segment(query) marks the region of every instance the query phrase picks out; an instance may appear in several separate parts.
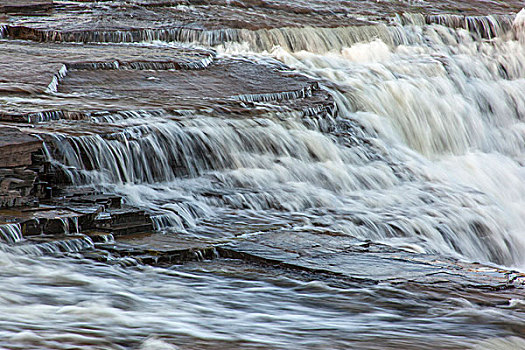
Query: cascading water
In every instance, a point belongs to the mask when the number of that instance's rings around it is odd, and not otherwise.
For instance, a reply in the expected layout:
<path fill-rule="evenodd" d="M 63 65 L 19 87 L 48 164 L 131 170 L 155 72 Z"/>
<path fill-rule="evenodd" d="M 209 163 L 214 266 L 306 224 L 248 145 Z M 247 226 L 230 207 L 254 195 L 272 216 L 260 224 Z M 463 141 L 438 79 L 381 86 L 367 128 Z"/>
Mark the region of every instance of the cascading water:
<path fill-rule="evenodd" d="M 204 31 L 192 29 L 95 32 L 43 32 L 50 40 L 95 41 L 178 40 L 216 46 L 219 58 L 246 56 L 255 61 L 275 60 L 317 79 L 337 104 L 326 112 L 277 110 L 272 103 L 281 98 L 299 101 L 313 92 L 307 89 L 278 94 L 251 94 L 230 96 L 232 103 L 253 103 L 258 112 L 250 117 L 209 110 L 193 111 L 153 110 L 85 113 L 77 120 L 65 111 L 48 111 L 27 115 L 45 144 L 46 157 L 74 184 L 122 195 L 127 203 L 149 211 L 158 233 L 149 236 L 158 247 L 164 238 L 175 238 L 169 249 L 178 250 L 185 240 L 204 244 L 192 251 L 198 261 L 149 267 L 130 257 L 97 256 L 96 245 L 116 246 L 121 236 L 104 234 L 96 240 L 84 235 L 77 217 L 65 219 L 62 231 L 71 234 L 49 244 L 44 235 L 27 246 L 19 224 L 0 224 L 0 343 L 7 348 L 177 349 L 233 348 L 427 349 L 442 348 L 511 349 L 524 348 L 523 293 L 516 275 L 508 271 L 505 284 L 492 284 L 502 270 L 445 258 L 451 257 L 523 268 L 525 261 L 525 185 L 524 160 L 525 72 L 524 11 L 516 16 L 482 17 L 402 15 L 388 25 L 336 28 L 225 29 Z M 221 256 L 222 242 L 244 242 L 276 233 L 303 249 L 273 252 L 270 244 L 241 259 Z M 51 98 L 61 99 L 60 84 L 79 69 L 181 69 L 177 65 L 109 62 L 66 65 L 47 88 Z M 368 280 L 359 278 L 362 267 L 381 276 Z M 204 250 L 213 247 L 214 259 L 206 262 Z M 355 262 L 357 267 L 349 274 L 339 272 Z M 101 213 L 98 219 L 111 221 L 109 210 Z M 405 269 L 418 275 L 397 278 Z M 193 68 L 214 64 L 206 58 Z M 170 45 L 152 41 L 151 47 Z"/>
<path fill-rule="evenodd" d="M 277 211 L 306 214 L 311 222 L 322 216 L 333 228 L 359 238 L 383 241 L 424 251 L 456 255 L 510 265 L 523 264 L 524 235 L 523 200 L 525 193 L 521 164 L 525 150 L 525 135 L 522 120 L 525 115 L 525 50 L 517 38 L 520 34 L 518 26 L 490 40 L 482 39 L 478 29 L 470 31 L 437 25 L 408 25 L 377 28 L 382 34 L 341 50 L 319 53 L 305 51 L 291 52 L 278 47 L 269 54 L 288 65 L 325 81 L 337 102 L 337 113 L 325 121 L 321 131 L 313 120 L 270 116 L 249 120 L 226 120 L 219 117 L 198 115 L 179 121 L 171 120 L 168 112 L 96 118 L 97 123 L 110 122 L 126 129 L 112 134 L 57 137 L 54 143 L 59 160 L 74 171 L 68 171 L 74 184 L 101 183 L 124 194 L 129 201 L 160 214 L 156 221 L 158 227 L 174 225 L 179 229 L 199 227 L 199 218 L 226 210 Z M 307 42 L 333 48 L 336 32 L 325 38 L 310 38 Z M 489 25 L 494 34 L 503 31 L 493 19 Z M 226 54 L 240 48 L 226 44 Z M 457 20 L 452 17 L 451 25 L 457 28 Z M 295 37 L 296 42 L 307 41 L 302 37 Z M 354 137 L 354 145 L 346 145 Z"/>
<path fill-rule="evenodd" d="M 19 242 L 23 240 L 23 238 L 20 225 L 18 224 L 2 224 L 4 225 L 0 225 L 0 237 L 2 241 L 7 243 L 11 243 L 11 244 Z"/>

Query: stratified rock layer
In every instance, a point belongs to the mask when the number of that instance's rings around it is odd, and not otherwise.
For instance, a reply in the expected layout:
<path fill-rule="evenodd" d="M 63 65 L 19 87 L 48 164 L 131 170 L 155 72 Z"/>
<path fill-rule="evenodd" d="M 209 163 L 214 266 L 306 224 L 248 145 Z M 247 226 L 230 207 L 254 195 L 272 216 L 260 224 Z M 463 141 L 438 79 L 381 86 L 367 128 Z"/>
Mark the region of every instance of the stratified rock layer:
<path fill-rule="evenodd" d="M 53 0 L 15 0 L 17 1 L 9 0 L 0 0 L 0 13 L 5 12 L 5 13 L 20 14 L 33 14 L 36 12 L 49 10 L 53 8 Z"/>

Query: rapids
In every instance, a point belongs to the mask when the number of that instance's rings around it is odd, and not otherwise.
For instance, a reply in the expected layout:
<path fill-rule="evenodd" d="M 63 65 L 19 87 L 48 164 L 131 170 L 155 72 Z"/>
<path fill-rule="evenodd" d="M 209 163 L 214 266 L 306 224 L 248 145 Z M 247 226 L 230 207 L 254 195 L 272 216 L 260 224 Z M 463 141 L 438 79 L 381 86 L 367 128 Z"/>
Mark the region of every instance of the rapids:
<path fill-rule="evenodd" d="M 237 55 L 274 59 L 320 80 L 336 100 L 337 110 L 322 120 L 311 117 L 276 113 L 250 120 L 232 120 L 213 115 L 191 115 L 181 120 L 167 112 L 118 114 L 93 119 L 93 123 L 110 123 L 123 129 L 107 137 L 91 135 L 57 137 L 53 142 L 57 158 L 75 184 L 96 184 L 123 194 L 132 204 L 155 211 L 168 230 L 179 229 L 200 232 L 199 218 L 214 216 L 220 225 L 222 210 L 250 211 L 259 215 L 276 210 L 292 217 L 299 213 L 307 218 L 303 224 L 307 226 L 320 217 L 333 229 L 364 240 L 370 239 L 423 252 L 437 253 L 511 266 L 522 266 L 525 262 L 524 210 L 525 188 L 523 165 L 525 150 L 525 51 L 519 38 L 522 34 L 519 14 L 513 27 L 505 16 L 500 27 L 496 19 L 471 21 L 467 29 L 459 28 L 456 17 L 442 17 L 437 21 L 451 26 L 419 24 L 413 17 L 409 24 L 377 27 L 372 35 L 367 28 L 354 29 L 356 33 L 366 33 L 372 38 L 338 50 L 290 51 L 280 46 L 265 51 L 273 42 L 263 41 L 260 53 L 252 51 L 256 43 L 239 44 L 226 43 L 216 50 L 230 57 Z M 294 43 L 314 43 L 317 48 L 336 47 L 341 35 L 333 30 L 323 38 L 294 35 Z M 480 34 L 481 28 L 500 35 L 489 40 Z"/>
<path fill-rule="evenodd" d="M 75 133 L 74 124 L 58 119 L 46 141 L 48 156 L 75 186 L 91 186 L 123 195 L 127 203 L 151 211 L 159 234 L 182 235 L 217 241 L 265 226 L 307 231 L 319 228 L 361 242 L 377 242 L 415 254 L 425 253 L 525 270 L 525 39 L 523 11 L 515 17 L 473 18 L 404 16 L 387 25 L 357 28 L 260 30 L 201 36 L 136 33 L 106 41 L 153 41 L 153 45 L 171 45 L 157 40 L 178 40 L 213 46 L 221 58 L 278 61 L 317 80 L 336 100 L 336 109 L 320 118 L 309 114 L 268 111 L 252 119 L 226 118 L 223 114 L 188 112 L 182 118 L 172 111 L 110 112 L 90 118 L 84 131 Z M 334 280 L 313 280 L 306 274 L 289 275 L 278 269 L 224 260 L 197 262 L 168 268 L 144 266 L 132 261 L 117 261 L 114 265 L 83 260 L 78 251 L 94 244 L 81 238 L 22 252 L 3 246 L 0 252 L 1 277 L 9 283 L 0 283 L 0 338 L 5 348 L 175 349 L 244 348 L 301 349 L 428 349 L 443 348 L 512 349 L 525 348 L 524 299 L 513 299 L 506 304 L 472 303 L 452 289 L 450 298 L 443 297 L 430 285 L 406 290 L 389 283 L 362 285 Z M 23 241 L 19 226 L 9 225 L 0 232 L 6 242 Z M 68 74 L 65 65 L 50 85 L 48 93 L 56 93 L 60 80 Z M 115 131 L 104 135 L 88 131 L 95 126 L 109 126 Z M 271 102 L 262 97 L 253 99 L 262 109 Z M 47 133 L 51 127 L 36 125 L 36 132 Z M 57 251 L 68 252 L 67 257 L 48 256 Z"/>

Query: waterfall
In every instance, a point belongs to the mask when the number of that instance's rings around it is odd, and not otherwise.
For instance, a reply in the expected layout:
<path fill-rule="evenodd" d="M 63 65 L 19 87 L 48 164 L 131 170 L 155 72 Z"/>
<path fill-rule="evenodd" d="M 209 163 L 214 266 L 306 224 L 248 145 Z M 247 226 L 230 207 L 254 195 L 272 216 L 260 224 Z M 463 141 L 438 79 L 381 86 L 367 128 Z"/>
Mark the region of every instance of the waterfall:
<path fill-rule="evenodd" d="M 216 29 L 207 29 L 184 27 L 178 27 L 166 29 L 150 29 L 146 28 L 127 30 L 100 30 L 67 32 L 55 30 L 45 30 L 20 26 L 3 26 L 0 35 L 17 37 L 21 35 L 25 35 L 40 41 L 48 42 L 53 41 L 76 42 L 106 42 L 117 43 L 150 42 L 156 41 L 192 43 L 211 47 L 226 44 L 246 44 L 251 51 L 270 51 L 277 46 L 293 52 L 304 51 L 320 53 L 344 48 L 360 42 L 365 42 L 378 39 L 390 45 L 407 44 L 409 39 L 405 37 L 405 32 L 402 27 L 408 25 L 439 25 L 457 29 L 464 29 L 481 38 L 493 38 L 509 32 L 515 25 L 516 16 L 510 15 L 484 16 L 467 16 L 446 14 L 430 15 L 404 13 L 392 18 L 390 25 L 381 24 L 330 28 L 310 27 L 288 27 L 253 30 L 232 28 Z M 193 69 L 199 69 L 205 67 L 212 61 L 208 56 L 199 62 L 194 62 L 182 68 Z M 119 62 L 102 63 L 106 69 L 113 69 L 118 66 Z M 127 68 L 136 69 L 131 66 L 141 63 L 131 63 Z"/>
<path fill-rule="evenodd" d="M 13 349 L 229 349 L 525 349 L 525 36 L 525 11 L 502 16 L 521 5 L 519 1 L 435 2 L 426 0 L 300 1 L 193 1 L 157 0 L 0 1 L 0 34 L 4 73 L 0 85 L 4 127 L 1 137 L 0 200 L 18 205 L 0 210 L 0 348 Z M 284 23 L 327 27 L 275 28 Z M 267 29 L 234 29 L 227 26 Z"/>
<path fill-rule="evenodd" d="M 21 230 L 21 226 L 18 224 L 1 224 L 0 227 L 0 236 L 1 240 L 7 243 L 12 244 L 19 242 L 23 240 L 23 238 Z"/>
<path fill-rule="evenodd" d="M 382 24 L 377 25 L 340 27 L 334 28 L 315 28 L 311 27 L 295 28 L 289 27 L 257 30 L 237 29 L 217 29 L 213 30 L 197 29 L 185 27 L 169 29 L 141 29 L 126 31 L 117 30 L 103 31 L 64 32 L 49 30 L 43 30 L 21 27 L 8 27 L 8 31 L 14 32 L 13 36 L 18 36 L 17 31 L 29 31 L 32 37 L 36 38 L 40 41 L 89 42 L 111 42 L 115 43 L 130 42 L 151 42 L 156 41 L 194 43 L 209 46 L 214 46 L 229 42 L 236 43 L 249 43 L 250 49 L 258 51 L 270 50 L 278 45 L 291 51 L 306 50 L 316 52 L 323 52 L 348 46 L 357 42 L 366 41 L 378 37 L 386 41 L 398 43 L 403 41 L 402 32 L 395 30 L 398 28 Z M 209 64 L 209 59 L 205 59 L 201 65 Z"/>
<path fill-rule="evenodd" d="M 320 224 L 359 239 L 370 239 L 401 247 L 511 265 L 523 264 L 525 177 L 522 167 L 525 151 L 525 51 L 521 40 L 523 16 L 477 17 L 403 15 L 391 25 L 328 29 L 298 28 L 252 31 L 235 30 L 212 34 L 195 31 L 159 34 L 149 33 L 148 39 L 195 41 L 215 45 L 220 55 L 239 54 L 276 58 L 289 66 L 319 79 L 336 100 L 337 108 L 319 116 L 315 112 L 299 114 L 273 112 L 249 119 L 229 119 L 213 113 L 150 111 L 93 113 L 88 121 L 102 127 L 111 123 L 111 131 L 81 134 L 55 133 L 51 141 L 55 162 L 61 164 L 72 183 L 99 186 L 124 195 L 128 202 L 150 210 L 156 228 L 186 231 L 198 235 L 226 224 L 226 217 L 232 213 L 245 217 L 285 215 L 290 225 L 313 227 Z M 273 94 L 239 96 L 239 100 L 261 103 L 277 99 Z M 307 97 L 311 92 L 306 90 L 279 95 L 281 99 Z M 98 39 L 123 40 L 100 35 Z M 300 224 L 295 220 L 298 212 L 303 218 Z"/>
<path fill-rule="evenodd" d="M 62 66 L 58 72 L 54 75 L 51 82 L 48 86 L 46 90 L 46 93 L 56 93 L 59 85 L 60 81 L 66 77 L 67 73 L 68 70 L 66 65 L 62 65 Z"/>
<path fill-rule="evenodd" d="M 504 34 L 512 29 L 514 18 L 512 15 L 486 16 L 468 16 L 449 14 L 428 15 L 405 13 L 396 16 L 395 22 L 405 25 L 415 25 L 436 24 L 452 28 L 461 28 L 476 34 L 482 38 L 493 38 Z"/>
<path fill-rule="evenodd" d="M 51 242 L 39 243 L 24 245 L 17 245 L 13 246 L 9 245 L 0 245 L 0 251 L 15 254 L 28 254 L 37 256 L 57 254 L 68 253 L 73 253 L 85 251 L 94 247 L 93 241 L 88 236 L 84 236 L 77 238 L 73 238 L 61 240 L 56 240 Z"/>
<path fill-rule="evenodd" d="M 5 39 L 3 38 L 7 37 L 8 27 L 7 25 L 2 25 L 4 24 L 0 25 L 0 39 Z"/>
<path fill-rule="evenodd" d="M 292 52 L 278 48 L 272 54 L 294 68 L 332 83 L 340 117 L 359 120 L 368 125 L 380 138 L 395 144 L 402 145 L 424 156 L 429 162 L 414 171 L 423 171 L 431 181 L 465 186 L 463 195 L 466 199 L 472 193 L 484 194 L 487 207 L 476 214 L 485 222 L 490 216 L 492 223 L 482 229 L 474 228 L 469 256 L 480 256 L 479 250 L 509 250 L 523 249 L 525 223 L 522 209 L 525 197 L 524 174 L 522 167 L 525 151 L 525 131 L 523 122 L 525 115 L 525 52 L 522 39 L 523 31 L 522 11 L 512 23 L 505 17 L 499 21 L 493 18 L 477 22 L 470 18 L 462 19 L 466 25 L 459 25 L 459 18 L 452 16 L 426 18 L 403 27 L 405 44 L 394 45 L 379 38 L 328 53 Z M 498 243 L 485 241 L 491 235 L 500 236 L 503 240 Z M 523 254 L 516 252 L 512 261 L 523 264 Z M 458 241 L 469 238 L 463 233 L 457 236 Z M 461 214 L 456 218 L 459 222 L 467 218 Z M 464 248 L 455 246 L 454 250 L 464 252 Z M 447 25 L 426 25 L 430 22 Z M 405 233 L 408 228 L 404 227 L 399 230 Z M 438 234 L 433 239 L 444 238 Z"/>
<path fill-rule="evenodd" d="M 455 184 L 429 183 L 418 167 L 424 167 L 424 162 L 388 150 L 386 145 L 376 139 L 373 144 L 358 141 L 360 137 L 371 137 L 365 133 L 353 134 L 357 138 L 353 147 L 345 146 L 345 141 L 311 128 L 315 123 L 289 119 L 286 123 L 274 119 L 234 120 L 203 116 L 176 121 L 165 117 L 151 117 L 146 125 L 129 126 L 118 134 L 105 135 L 61 136 L 54 141 L 55 157 L 70 170 L 72 182 L 98 184 L 123 194 L 129 202 L 159 213 L 153 218 L 158 229 L 171 225 L 178 230 L 199 230 L 199 221 L 205 217 L 215 217 L 220 222 L 220 214 L 223 210 L 266 212 L 305 213 L 313 226 L 318 217 L 332 222 L 332 228 L 363 239 L 388 240 L 404 239 L 404 244 L 420 245 L 424 251 L 457 254 L 509 264 L 519 258 L 519 245 L 508 231 L 508 225 L 493 208 L 494 204 L 482 193 Z M 335 130 L 341 134 L 348 129 L 349 120 L 337 116 L 333 121 Z M 402 164 L 406 162 L 419 162 L 414 168 Z M 127 126 L 134 118 L 120 119 Z"/>

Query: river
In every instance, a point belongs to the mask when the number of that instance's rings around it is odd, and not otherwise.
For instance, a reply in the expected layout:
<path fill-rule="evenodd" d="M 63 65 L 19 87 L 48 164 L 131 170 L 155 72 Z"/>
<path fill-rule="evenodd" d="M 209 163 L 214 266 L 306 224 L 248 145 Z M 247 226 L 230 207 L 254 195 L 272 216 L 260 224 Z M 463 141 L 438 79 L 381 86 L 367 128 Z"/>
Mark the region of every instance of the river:
<path fill-rule="evenodd" d="M 122 196 L 127 204 L 150 211 L 157 235 L 174 236 L 213 245 L 224 244 L 243 248 L 244 240 L 258 246 L 245 248 L 251 255 L 262 247 L 269 250 L 259 254 L 269 261 L 300 261 L 300 269 L 219 256 L 173 265 L 147 265 L 121 257 L 112 263 L 86 259 L 82 253 L 46 254 L 41 251 L 3 249 L 0 253 L 0 346 L 9 349 L 401 349 L 525 349 L 525 294 L 522 286 L 506 294 L 465 279 L 466 273 L 447 268 L 450 278 L 410 282 L 412 277 L 454 260 L 467 271 L 471 263 L 483 263 L 482 269 L 525 271 L 525 37 L 523 11 L 516 15 L 474 18 L 466 29 L 454 24 L 455 16 L 439 15 L 428 24 L 421 15 L 398 15 L 386 25 L 320 29 L 310 28 L 247 31 L 220 43 L 209 43 L 208 38 L 192 38 L 192 48 L 216 51 L 216 62 L 257 62 L 308 76 L 334 100 L 335 109 L 322 115 L 272 109 L 279 99 L 257 97 L 256 106 L 270 111 L 248 119 L 225 113 L 195 111 L 180 113 L 165 109 L 132 113 L 106 113 L 81 123 L 67 120 L 35 125 L 33 132 L 45 135 L 49 158 L 76 187 L 93 187 Z M 58 88 L 57 94 L 72 94 L 84 100 L 105 97 L 106 91 L 98 86 L 84 88 L 90 73 L 74 69 Z M 163 49 L 182 45 L 153 38 L 147 47 Z M 168 87 L 162 76 L 148 73 L 151 84 L 157 79 Z M 96 130 L 114 130 L 111 137 L 101 136 Z M 297 247 L 304 247 L 298 257 L 288 257 Z"/>

